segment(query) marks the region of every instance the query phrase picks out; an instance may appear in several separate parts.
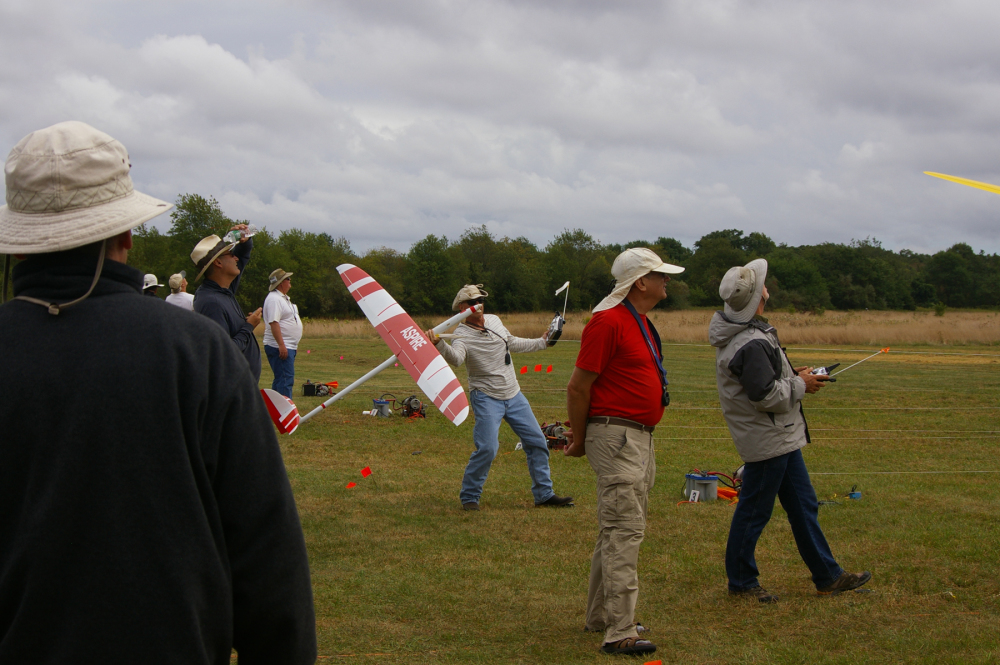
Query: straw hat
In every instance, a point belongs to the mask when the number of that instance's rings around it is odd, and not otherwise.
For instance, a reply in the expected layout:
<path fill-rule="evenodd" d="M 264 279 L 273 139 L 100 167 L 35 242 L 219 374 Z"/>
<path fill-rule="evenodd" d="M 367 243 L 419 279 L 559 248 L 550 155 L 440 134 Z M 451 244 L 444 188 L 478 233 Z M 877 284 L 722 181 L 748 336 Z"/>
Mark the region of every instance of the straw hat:
<path fill-rule="evenodd" d="M 459 311 L 463 309 L 463 303 L 480 298 L 486 298 L 489 294 L 482 290 L 482 284 L 476 285 L 466 285 L 462 287 L 457 294 L 453 303 L 453 311 Z"/>
<path fill-rule="evenodd" d="M 724 312 L 726 317 L 735 323 L 742 323 L 749 322 L 755 314 L 762 295 L 768 267 L 767 261 L 763 258 L 754 260 L 742 267 L 737 266 L 729 269 L 721 281 L 719 289 L 719 296 L 725 301 Z"/>
<path fill-rule="evenodd" d="M 133 190 L 128 152 L 120 142 L 82 122 L 69 121 L 33 132 L 25 137 L 11 150 L 5 165 L 6 205 L 0 207 L 0 254 L 34 254 L 68 250 L 111 237 L 135 227 L 169 210 L 173 205 Z"/>
<path fill-rule="evenodd" d="M 592 311 L 595 313 L 612 308 L 624 300 L 632 286 L 638 279 L 651 272 L 656 272 L 670 274 L 679 274 L 684 272 L 685 268 L 663 262 L 656 253 L 647 248 L 631 248 L 621 253 L 614 261 L 611 271 L 617 281 L 611 293 L 600 302 Z"/>
<path fill-rule="evenodd" d="M 192 260 L 195 264 L 199 271 L 194 281 L 196 281 L 201 278 L 213 261 L 226 251 L 231 250 L 239 243 L 227 243 L 218 236 L 214 234 L 200 240 L 190 255 Z"/>

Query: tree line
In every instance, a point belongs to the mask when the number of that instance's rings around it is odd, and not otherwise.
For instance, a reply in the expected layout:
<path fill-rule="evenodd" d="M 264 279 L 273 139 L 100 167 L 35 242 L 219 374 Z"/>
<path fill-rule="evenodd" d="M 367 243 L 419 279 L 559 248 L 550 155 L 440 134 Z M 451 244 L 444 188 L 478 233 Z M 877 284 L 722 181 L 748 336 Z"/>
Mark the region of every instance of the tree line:
<path fill-rule="evenodd" d="M 728 268 L 762 257 L 770 263 L 766 282 L 774 308 L 819 312 L 829 308 L 845 310 L 874 309 L 910 310 L 932 306 L 1000 308 L 1000 255 L 977 252 L 963 242 L 932 255 L 884 249 L 877 240 L 868 238 L 845 244 L 826 243 L 793 247 L 776 243 L 765 234 L 731 229 L 708 233 L 688 248 L 674 238 L 639 239 L 623 244 L 603 244 L 581 229 L 566 230 L 541 249 L 525 238 L 498 238 L 482 226 L 468 229 L 456 240 L 432 234 L 413 244 L 406 253 L 380 246 L 360 254 L 353 251 L 347 238 L 293 229 L 275 235 L 263 228 L 254 238 L 253 256 L 244 273 L 238 297 L 247 312 L 261 305 L 267 293 L 267 275 L 277 267 L 295 273 L 292 296 L 304 317 L 357 317 L 360 312 L 335 271 L 338 264 L 354 263 L 373 276 L 412 314 L 442 314 L 449 311 L 455 294 L 463 284 L 484 284 L 492 312 L 557 310 L 562 308 L 563 296 L 553 294 L 567 279 L 570 283 L 568 309 L 589 310 L 608 294 L 613 284 L 611 265 L 618 254 L 629 247 L 649 247 L 666 261 L 687 268 L 668 283 L 668 298 L 658 306 L 671 310 L 694 306 L 721 307 L 718 284 Z M 213 233 L 221 236 L 237 221 L 226 217 L 215 199 L 186 193 L 177 199 L 167 234 L 147 225 L 136 228 L 128 263 L 158 276 L 161 282 L 183 269 L 194 276 L 190 253 L 200 239 Z"/>

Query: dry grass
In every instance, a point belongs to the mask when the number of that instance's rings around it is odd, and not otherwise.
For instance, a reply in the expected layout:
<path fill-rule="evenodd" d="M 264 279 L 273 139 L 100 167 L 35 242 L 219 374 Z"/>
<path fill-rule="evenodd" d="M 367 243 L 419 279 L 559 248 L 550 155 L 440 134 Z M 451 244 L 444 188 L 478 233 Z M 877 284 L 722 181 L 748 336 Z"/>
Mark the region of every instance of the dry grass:
<path fill-rule="evenodd" d="M 819 316 L 807 313 L 769 313 L 768 318 L 778 328 L 783 344 L 822 344 L 875 346 L 901 344 L 966 345 L 1000 345 L 1000 314 L 993 312 L 947 312 L 941 318 L 930 312 L 905 312 L 887 311 L 841 312 L 829 311 Z M 712 310 L 687 310 L 674 312 L 654 312 L 652 317 L 664 342 L 706 343 L 708 322 L 713 314 Z M 376 338 L 377 334 L 365 319 L 343 320 L 313 319 L 305 324 L 304 338 Z M 542 335 L 551 318 L 547 313 L 516 313 L 502 315 L 503 322 L 514 335 L 529 337 Z M 563 340 L 579 340 L 589 313 L 569 313 L 563 335 Z M 430 317 L 417 317 L 416 322 L 426 329 L 436 322 Z"/>

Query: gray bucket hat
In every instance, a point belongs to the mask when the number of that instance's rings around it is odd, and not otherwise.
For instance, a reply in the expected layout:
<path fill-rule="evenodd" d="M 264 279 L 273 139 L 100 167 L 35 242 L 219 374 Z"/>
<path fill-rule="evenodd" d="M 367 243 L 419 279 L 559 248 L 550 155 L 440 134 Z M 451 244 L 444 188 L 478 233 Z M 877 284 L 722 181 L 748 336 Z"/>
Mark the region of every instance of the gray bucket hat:
<path fill-rule="evenodd" d="M 738 266 L 729 269 L 721 281 L 719 289 L 719 296 L 725 301 L 724 312 L 727 318 L 736 323 L 742 323 L 749 322 L 755 314 L 762 295 L 768 267 L 767 261 L 763 258 L 754 260 L 742 267 Z"/>

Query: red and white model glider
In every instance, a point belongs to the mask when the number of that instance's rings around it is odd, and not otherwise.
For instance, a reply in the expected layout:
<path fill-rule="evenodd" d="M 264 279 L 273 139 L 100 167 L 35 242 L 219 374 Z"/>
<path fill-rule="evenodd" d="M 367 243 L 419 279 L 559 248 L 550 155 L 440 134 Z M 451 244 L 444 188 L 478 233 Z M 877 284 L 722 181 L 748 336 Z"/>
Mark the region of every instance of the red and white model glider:
<path fill-rule="evenodd" d="M 343 264 L 337 268 L 343 280 L 365 314 L 394 355 L 306 415 L 300 417 L 297 409 L 291 400 L 270 389 L 261 389 L 267 409 L 280 433 L 291 434 L 297 427 L 380 372 L 398 361 L 416 381 L 418 386 L 443 414 L 457 426 L 465 420 L 469 411 L 469 404 L 463 388 L 452 370 L 413 320 L 382 286 L 363 270 L 351 264 Z M 435 327 L 433 332 L 441 332 L 464 320 L 478 308 L 468 308 Z"/>

